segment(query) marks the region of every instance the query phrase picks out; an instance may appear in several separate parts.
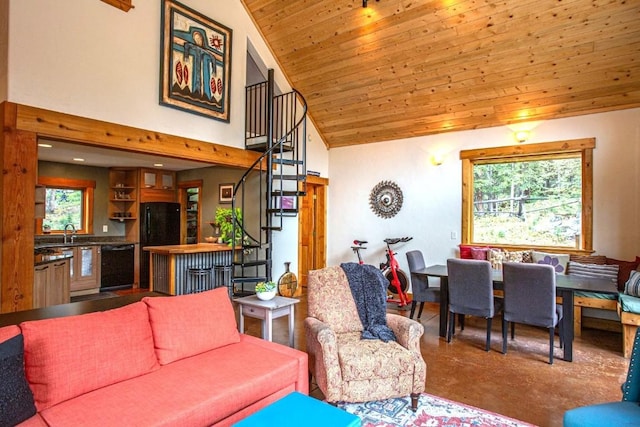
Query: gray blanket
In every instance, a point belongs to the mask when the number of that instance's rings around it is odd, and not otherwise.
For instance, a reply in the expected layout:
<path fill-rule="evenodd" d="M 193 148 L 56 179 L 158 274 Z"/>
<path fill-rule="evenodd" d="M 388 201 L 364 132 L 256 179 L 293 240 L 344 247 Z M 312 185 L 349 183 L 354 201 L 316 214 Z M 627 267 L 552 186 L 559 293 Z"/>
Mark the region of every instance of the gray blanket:
<path fill-rule="evenodd" d="M 364 328 L 362 335 L 362 339 L 379 339 L 385 342 L 390 341 L 397 341 L 393 331 L 387 326 L 386 317 L 386 290 L 389 284 L 388 280 L 383 276 L 380 270 L 371 265 L 361 265 L 357 263 L 342 263 L 341 267 L 346 274 L 359 316 Z"/>

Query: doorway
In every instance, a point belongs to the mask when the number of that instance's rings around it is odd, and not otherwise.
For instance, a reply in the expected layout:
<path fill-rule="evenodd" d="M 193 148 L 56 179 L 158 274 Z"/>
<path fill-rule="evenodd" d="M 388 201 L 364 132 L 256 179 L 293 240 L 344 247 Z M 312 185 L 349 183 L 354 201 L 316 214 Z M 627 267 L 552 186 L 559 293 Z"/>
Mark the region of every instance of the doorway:
<path fill-rule="evenodd" d="M 320 178 L 311 176 L 307 176 L 307 189 L 306 194 L 301 200 L 301 204 L 299 220 L 298 276 L 298 283 L 303 286 L 307 286 L 308 274 L 309 271 L 325 267 L 326 263 L 326 196 L 328 181 L 326 178 Z"/>
<path fill-rule="evenodd" d="M 181 205 L 181 244 L 198 244 L 201 240 L 201 206 L 200 201 L 202 190 L 202 180 L 193 180 L 193 181 L 178 182 L 179 196 L 179 202 Z"/>

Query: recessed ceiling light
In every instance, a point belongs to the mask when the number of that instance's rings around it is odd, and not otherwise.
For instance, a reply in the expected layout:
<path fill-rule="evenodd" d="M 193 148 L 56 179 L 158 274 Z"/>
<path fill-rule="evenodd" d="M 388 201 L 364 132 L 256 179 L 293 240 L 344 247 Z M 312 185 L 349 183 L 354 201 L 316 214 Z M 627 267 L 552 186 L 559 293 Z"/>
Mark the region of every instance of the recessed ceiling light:
<path fill-rule="evenodd" d="M 79 162 L 83 162 L 86 160 L 83 158 L 73 158 L 73 161 Z"/>
<path fill-rule="evenodd" d="M 54 147 L 50 144 L 46 143 L 38 143 L 39 148 L 40 147 L 47 148 L 51 148 Z"/>
<path fill-rule="evenodd" d="M 165 166 L 161 163 L 154 163 L 154 166 L 157 167 L 162 167 Z"/>

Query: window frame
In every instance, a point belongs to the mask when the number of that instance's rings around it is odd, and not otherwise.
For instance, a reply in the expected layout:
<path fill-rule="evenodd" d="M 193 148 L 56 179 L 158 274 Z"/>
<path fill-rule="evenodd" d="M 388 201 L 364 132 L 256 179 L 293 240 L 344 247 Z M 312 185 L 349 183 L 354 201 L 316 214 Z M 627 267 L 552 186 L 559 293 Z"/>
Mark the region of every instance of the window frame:
<path fill-rule="evenodd" d="M 80 190 L 83 192 L 82 208 L 82 221 L 81 228 L 76 230 L 76 234 L 93 234 L 93 217 L 94 193 L 96 185 L 95 181 L 91 180 L 76 179 L 52 177 L 38 177 L 38 185 L 42 185 L 48 188 L 54 188 Z M 36 235 L 43 235 L 42 226 L 44 218 L 37 218 L 35 227 L 36 229 Z M 50 234 L 63 234 L 63 230 L 52 230 Z"/>
<path fill-rule="evenodd" d="M 589 254 L 593 252 L 593 149 L 595 149 L 595 138 L 580 139 L 479 149 L 460 151 L 460 157 L 462 164 L 462 217 L 461 244 L 468 245 L 489 246 L 515 250 L 524 249 L 536 249 L 549 252 L 562 253 Z M 512 245 L 484 243 L 480 243 L 472 241 L 473 233 L 473 197 L 474 179 L 473 168 L 476 163 L 522 161 L 538 159 L 559 159 L 576 154 L 580 155 L 582 166 L 582 203 L 580 247 L 576 248 L 549 246 L 521 245 L 516 244 Z"/>

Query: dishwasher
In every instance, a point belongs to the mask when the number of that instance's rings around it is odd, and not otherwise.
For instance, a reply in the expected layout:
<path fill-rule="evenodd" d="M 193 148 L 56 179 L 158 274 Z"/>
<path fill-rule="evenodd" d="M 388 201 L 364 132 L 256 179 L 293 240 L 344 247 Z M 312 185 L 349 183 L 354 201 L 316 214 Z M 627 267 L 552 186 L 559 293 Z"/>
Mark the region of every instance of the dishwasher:
<path fill-rule="evenodd" d="M 101 245 L 101 267 L 100 274 L 101 278 L 100 285 L 100 290 L 103 291 L 128 288 L 131 288 L 134 282 L 134 248 L 134 244 L 112 244 L 110 245 Z"/>

